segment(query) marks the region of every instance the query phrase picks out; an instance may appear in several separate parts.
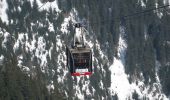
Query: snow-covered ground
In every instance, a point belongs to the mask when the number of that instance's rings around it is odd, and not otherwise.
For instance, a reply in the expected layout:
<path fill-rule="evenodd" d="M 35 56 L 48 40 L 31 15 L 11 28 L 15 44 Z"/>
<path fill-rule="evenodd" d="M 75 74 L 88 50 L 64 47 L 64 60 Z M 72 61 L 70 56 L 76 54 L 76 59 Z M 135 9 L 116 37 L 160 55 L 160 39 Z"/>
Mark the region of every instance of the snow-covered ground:
<path fill-rule="evenodd" d="M 122 33 L 120 35 L 119 40 L 118 53 L 118 57 L 120 58 L 115 58 L 114 56 L 114 60 L 113 65 L 110 66 L 111 74 L 112 72 L 111 77 L 111 87 L 112 95 L 118 94 L 117 95 L 120 100 L 124 100 L 128 98 L 131 94 L 133 91 L 130 87 L 129 80 L 128 82 L 128 77 L 125 73 L 124 64 L 124 62 L 125 64 L 124 59 L 126 52 L 127 45 L 125 40 L 124 40 L 123 36 L 125 32 L 126 31 L 122 28 L 124 27 L 120 27 L 120 29 Z"/>

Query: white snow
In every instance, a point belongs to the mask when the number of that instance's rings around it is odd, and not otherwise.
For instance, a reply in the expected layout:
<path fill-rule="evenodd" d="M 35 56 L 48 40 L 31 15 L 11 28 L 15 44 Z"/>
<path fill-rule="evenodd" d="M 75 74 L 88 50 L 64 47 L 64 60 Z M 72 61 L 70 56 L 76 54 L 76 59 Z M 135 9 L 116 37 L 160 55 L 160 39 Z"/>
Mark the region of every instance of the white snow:
<path fill-rule="evenodd" d="M 18 63 L 19 64 L 17 64 L 20 69 L 24 72 L 28 74 L 29 77 L 30 68 L 29 70 L 29 67 L 25 66 L 23 66 L 23 62 L 22 59 L 23 61 L 23 56 L 21 55 L 17 57 Z"/>
<path fill-rule="evenodd" d="M 54 32 L 54 30 L 55 32 L 54 27 L 52 23 L 49 23 L 49 28 L 47 29 L 51 32 Z"/>
<path fill-rule="evenodd" d="M 23 50 L 24 48 L 26 53 L 30 52 L 31 56 L 32 54 L 31 61 L 35 60 L 33 59 L 35 56 L 38 58 L 38 62 L 40 65 L 42 73 L 43 72 L 45 72 L 45 68 L 47 64 L 47 56 L 49 53 L 50 52 L 46 50 L 46 43 L 45 39 L 41 36 L 40 35 L 36 41 L 36 37 L 37 33 L 34 33 L 33 36 L 33 40 L 30 41 L 28 35 L 29 34 L 24 33 L 20 33 L 19 35 L 18 33 L 18 38 L 15 43 L 13 48 L 15 53 L 18 49 L 22 48 L 21 49 Z M 21 69 L 27 71 L 29 71 L 29 68 L 26 68 L 26 65 L 24 68 L 23 63 L 23 53 L 19 56 L 18 57 L 18 67 L 19 65 Z"/>
<path fill-rule="evenodd" d="M 98 41 L 96 39 L 96 47 L 99 52 L 101 58 L 104 58 L 105 56 L 105 55 L 102 51 Z"/>
<path fill-rule="evenodd" d="M 3 37 L 3 33 L 1 27 L 0 30 L 0 38 Z"/>
<path fill-rule="evenodd" d="M 84 81 L 83 85 L 82 90 L 86 92 L 87 95 L 91 95 L 89 88 L 88 88 L 90 84 L 90 81 L 88 81 L 82 80 Z M 89 79 L 88 75 L 87 77 L 86 75 L 87 79 Z"/>
<path fill-rule="evenodd" d="M 8 7 L 8 5 L 6 1 L 7 0 L 0 0 L 0 17 L 3 22 L 7 22 L 5 23 L 8 24 L 8 17 L 6 11 Z"/>
<path fill-rule="evenodd" d="M 18 63 L 19 68 L 21 65 L 22 67 L 23 61 L 22 63 L 23 57 L 22 55 L 21 55 L 17 57 Z"/>
<path fill-rule="evenodd" d="M 49 50 L 49 56 L 51 60 L 52 58 L 52 54 L 51 53 L 54 47 L 54 45 L 55 44 L 51 43 L 51 46 Z"/>
<path fill-rule="evenodd" d="M 58 48 L 59 46 L 61 49 L 62 45 L 62 42 L 60 38 L 62 38 L 58 35 L 56 37 L 57 43 L 56 43 Z"/>
<path fill-rule="evenodd" d="M 104 87 L 103 88 L 103 83 L 101 79 L 100 84 L 100 88 L 103 89 Z"/>
<path fill-rule="evenodd" d="M 75 96 L 77 96 L 80 100 L 84 100 L 84 95 L 81 91 L 80 86 L 77 84 L 82 81 L 80 79 L 84 76 L 79 76 L 81 77 L 77 77 L 77 82 L 74 86 L 74 88 L 76 91 Z"/>
<path fill-rule="evenodd" d="M 160 19 L 162 18 L 163 14 L 160 10 L 161 9 L 156 10 L 155 12 Z M 160 7 L 159 6 L 158 3 L 155 3 L 156 8 Z"/>
<path fill-rule="evenodd" d="M 91 42 L 93 41 L 87 41 L 87 40 L 84 42 L 88 43 L 89 47 L 91 48 L 95 45 Z M 93 50 L 93 49 L 92 48 L 92 50 Z"/>
<path fill-rule="evenodd" d="M 163 4 L 165 5 L 170 4 L 170 0 L 163 0 Z"/>
<path fill-rule="evenodd" d="M 4 37 L 3 35 L 4 39 L 2 42 L 2 47 L 5 48 L 6 48 L 6 42 L 7 44 L 9 37 L 10 39 L 10 34 L 8 32 L 4 32 L 6 33 L 3 33 Z"/>
<path fill-rule="evenodd" d="M 91 96 L 95 94 L 93 94 L 91 93 L 89 89 L 90 84 L 89 77 L 90 76 L 79 76 L 77 77 L 72 77 L 73 79 L 74 80 L 74 78 L 76 78 L 77 82 L 74 81 L 73 83 L 73 90 L 77 91 L 75 93 L 75 97 L 76 97 L 80 100 L 86 100 L 85 97 L 84 92 L 87 96 Z M 92 89 L 93 93 L 95 92 L 94 88 L 92 86 Z M 79 84 L 82 84 L 82 87 L 79 86 Z M 87 80 L 85 80 L 86 77 Z"/>
<path fill-rule="evenodd" d="M 147 27 L 148 26 L 144 25 L 144 39 L 147 40 L 148 38 Z"/>
<path fill-rule="evenodd" d="M 56 75 L 55 74 L 55 70 L 52 69 L 52 76 Z"/>
<path fill-rule="evenodd" d="M 18 6 L 18 11 L 21 12 L 21 8 L 22 7 Z"/>
<path fill-rule="evenodd" d="M 61 38 L 58 34 L 56 37 L 56 45 L 57 43 L 56 47 L 56 51 L 59 52 L 59 49 L 60 51 L 62 46 L 63 46 L 62 42 L 60 38 Z"/>
<path fill-rule="evenodd" d="M 143 0 L 138 0 L 138 2 L 142 7 L 146 7 L 146 5 Z"/>
<path fill-rule="evenodd" d="M 27 39 L 26 44 L 25 42 L 27 53 L 29 51 L 33 52 L 32 51 L 36 49 L 36 42 L 37 42 L 34 35 L 33 36 L 33 40 L 30 42 L 28 42 L 28 35 L 26 35 L 26 41 Z"/>
<path fill-rule="evenodd" d="M 62 73 L 60 72 L 63 71 L 63 74 L 62 75 L 58 75 L 58 79 L 57 79 L 59 83 L 63 83 L 63 81 L 67 79 L 67 76 L 66 76 L 68 72 L 68 68 L 66 66 L 66 62 L 65 58 L 66 60 L 66 55 L 64 51 L 62 51 L 61 53 L 60 51 L 60 55 L 59 53 L 57 60 L 56 58 L 57 62 L 58 65 L 56 66 L 58 67 L 57 70 L 58 73 Z M 61 65 L 63 62 L 64 66 Z"/>
<path fill-rule="evenodd" d="M 29 72 L 31 70 L 27 67 L 25 66 L 21 66 L 23 67 L 22 70 L 26 72 Z"/>
<path fill-rule="evenodd" d="M 47 62 L 47 58 L 46 58 L 48 54 L 48 51 L 45 49 L 46 45 L 45 39 L 41 36 L 39 38 L 38 36 L 37 47 L 35 52 L 35 56 L 39 58 L 40 60 L 41 58 L 41 64 L 40 65 L 43 73 L 44 71 L 45 73 L 45 68 L 44 67 L 46 66 Z"/>
<path fill-rule="evenodd" d="M 14 45 L 13 48 L 14 52 L 16 52 L 19 48 L 19 40 L 17 40 Z"/>
<path fill-rule="evenodd" d="M 166 41 L 167 45 L 169 45 L 170 47 L 170 41 Z"/>
<path fill-rule="evenodd" d="M 124 70 L 124 66 L 120 60 L 116 58 L 114 58 L 114 62 L 112 66 L 110 68 L 112 74 L 111 75 L 111 87 L 112 91 L 115 91 L 111 93 L 115 94 L 116 93 L 120 100 L 124 100 L 127 99 L 128 95 L 129 97 L 130 95 L 133 91 L 131 90 L 127 75 L 126 75 Z"/>
<path fill-rule="evenodd" d="M 52 82 L 51 80 L 49 85 L 47 85 L 48 92 L 50 92 L 51 93 L 54 89 L 54 85 L 53 80 Z"/>
<path fill-rule="evenodd" d="M 165 100 L 169 100 L 168 99 L 165 94 L 163 94 L 162 90 L 162 86 L 160 82 L 159 75 L 158 77 L 159 70 L 161 66 L 161 63 L 156 59 L 157 57 L 156 50 L 154 51 L 155 53 L 155 73 L 156 79 L 156 83 L 154 83 L 154 87 L 155 85 L 154 89 L 155 91 L 159 91 L 158 92 L 155 97 L 158 97 L 161 96 L 159 97 Z M 159 93 L 159 94 L 158 95 L 158 93 Z"/>
<path fill-rule="evenodd" d="M 63 83 L 65 79 L 66 81 L 67 77 L 67 73 L 69 73 L 68 70 L 69 70 L 66 66 L 66 56 L 65 51 L 61 50 L 64 45 L 63 44 L 63 40 L 62 42 L 61 37 L 62 36 L 58 35 L 56 37 L 56 50 L 59 54 L 57 57 L 56 62 L 57 60 L 57 66 L 56 64 L 57 68 L 56 72 L 59 74 L 60 74 L 62 75 L 57 75 L 58 84 L 59 83 Z M 64 66 L 61 65 L 64 64 Z M 63 70 L 63 74 L 62 72 Z"/>
<path fill-rule="evenodd" d="M 76 17 L 78 13 L 74 8 L 73 8 L 70 13 L 69 13 L 67 17 L 65 17 L 63 23 L 61 25 L 61 29 L 59 29 L 63 32 L 62 33 L 68 34 L 70 32 L 68 28 L 69 28 L 69 24 L 70 20 L 72 23 L 76 23 L 75 15 Z"/>
<path fill-rule="evenodd" d="M 124 38 L 125 34 L 125 27 L 121 26 L 120 29 L 120 34 L 119 41 L 118 52 L 118 56 L 124 65 L 125 61 L 125 58 L 127 46 L 126 42 Z"/>
<path fill-rule="evenodd" d="M 2 54 L 0 57 L 0 65 L 3 65 L 4 60 L 4 56 Z"/>
<path fill-rule="evenodd" d="M 18 41 L 22 43 L 20 44 L 24 44 L 24 39 L 25 41 L 24 36 L 25 34 L 24 33 L 20 33 L 19 35 L 18 33 Z"/>
<path fill-rule="evenodd" d="M 64 19 L 64 21 L 61 25 L 61 29 L 59 29 L 63 32 L 61 33 L 65 33 L 68 34 L 69 30 L 68 31 L 69 23 L 70 19 L 71 21 L 71 16 L 68 17 Z"/>

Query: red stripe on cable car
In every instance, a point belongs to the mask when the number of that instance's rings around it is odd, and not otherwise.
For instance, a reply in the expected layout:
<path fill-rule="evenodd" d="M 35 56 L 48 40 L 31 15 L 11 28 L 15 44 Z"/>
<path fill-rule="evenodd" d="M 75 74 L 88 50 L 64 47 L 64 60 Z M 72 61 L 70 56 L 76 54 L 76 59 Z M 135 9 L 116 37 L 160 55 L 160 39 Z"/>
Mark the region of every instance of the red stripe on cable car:
<path fill-rule="evenodd" d="M 73 73 L 70 75 L 74 76 L 87 75 L 91 75 L 93 73 L 91 72 L 86 72 L 82 73 Z"/>

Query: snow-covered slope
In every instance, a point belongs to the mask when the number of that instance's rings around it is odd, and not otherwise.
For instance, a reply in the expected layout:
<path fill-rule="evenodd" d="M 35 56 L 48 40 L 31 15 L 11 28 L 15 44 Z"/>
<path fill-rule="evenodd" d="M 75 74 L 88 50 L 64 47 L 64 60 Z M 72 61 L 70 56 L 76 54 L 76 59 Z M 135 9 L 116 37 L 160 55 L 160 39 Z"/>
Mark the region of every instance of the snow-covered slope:
<path fill-rule="evenodd" d="M 136 99 L 133 97 L 133 93 L 137 93 L 139 99 L 147 99 L 152 100 L 159 99 L 168 100 L 168 99 L 163 92 L 162 94 L 162 88 L 159 79 L 159 78 L 156 74 L 157 78 L 157 81 L 150 86 L 146 86 L 144 83 L 144 79 L 142 73 L 141 74 L 142 80 L 137 79 L 137 76 L 134 82 L 130 83 L 128 79 L 129 76 L 125 73 L 125 62 L 126 50 L 128 45 L 127 45 L 125 37 L 126 33 L 126 31 L 125 27 L 121 26 L 120 27 L 120 33 L 118 47 L 118 58 L 114 57 L 114 60 L 113 65 L 110 66 L 111 73 L 111 87 L 110 87 L 112 95 L 117 95 L 120 100 L 132 99 Z M 159 65 L 157 61 L 156 67 L 158 65 Z M 135 76 L 134 77 L 135 79 Z"/>
<path fill-rule="evenodd" d="M 92 48 L 93 56 L 93 75 L 89 76 L 84 76 L 74 77 L 70 75 L 68 67 L 66 65 L 66 57 L 65 46 L 71 43 L 73 39 L 72 23 L 79 21 L 83 19 L 76 7 L 76 6 L 67 11 L 59 8 L 58 1 L 43 3 L 39 0 L 28 0 L 32 6 L 28 9 L 32 10 L 31 14 L 28 16 L 23 6 L 24 2 L 15 5 L 21 10 L 19 12 L 8 9 L 9 5 L 7 4 L 6 0 L 2 0 L 0 3 L 0 17 L 3 22 L 10 24 L 6 29 L 0 27 L 0 39 L 1 47 L 0 49 L 9 52 L 15 56 L 17 60 L 17 64 L 20 69 L 30 77 L 36 78 L 40 71 L 45 81 L 44 82 L 50 93 L 56 92 L 52 90 L 57 89 L 69 100 L 111 100 L 116 98 L 120 100 L 133 99 L 137 99 L 162 100 L 168 100 L 169 98 L 164 94 L 159 76 L 159 70 L 161 67 L 161 62 L 156 59 L 157 54 L 155 52 L 155 71 L 156 81 L 153 83 L 145 84 L 145 80 L 144 76 L 142 72 L 137 72 L 141 74 L 137 78 L 136 74 L 132 75 L 133 80 L 129 81 L 130 75 L 126 73 L 126 65 L 126 53 L 128 48 L 128 44 L 127 39 L 128 33 L 126 27 L 120 25 L 118 30 L 118 43 L 114 43 L 114 47 L 110 47 L 109 42 L 110 40 L 107 41 L 114 32 L 110 35 L 106 36 L 101 33 L 96 33 L 90 25 L 89 33 L 85 34 L 86 35 L 85 42 Z M 144 33 L 145 41 L 149 40 L 150 38 L 147 32 L 148 32 L 147 25 L 144 25 Z M 7 61 L 7 57 L 2 53 L 0 53 L 0 66 L 3 65 L 4 61 Z M 33 16 L 34 1 L 36 1 L 38 8 L 37 16 Z M 147 0 L 138 0 L 138 4 L 145 8 Z M 164 16 L 161 11 L 156 11 L 157 15 L 160 19 Z M 99 35 L 102 34 L 103 38 L 108 38 L 105 40 L 100 40 Z M 108 54 L 108 49 L 113 52 L 113 56 Z M 110 60 L 109 56 L 113 57 L 113 64 Z M 17 19 L 22 18 L 19 20 L 15 20 L 15 16 Z M 82 7 L 86 8 L 87 4 Z M 6 13 L 7 8 L 9 12 Z M 67 2 L 68 4 L 72 2 Z M 10 21 L 12 23 L 7 23 Z M 111 28 L 114 26 L 112 24 Z"/>

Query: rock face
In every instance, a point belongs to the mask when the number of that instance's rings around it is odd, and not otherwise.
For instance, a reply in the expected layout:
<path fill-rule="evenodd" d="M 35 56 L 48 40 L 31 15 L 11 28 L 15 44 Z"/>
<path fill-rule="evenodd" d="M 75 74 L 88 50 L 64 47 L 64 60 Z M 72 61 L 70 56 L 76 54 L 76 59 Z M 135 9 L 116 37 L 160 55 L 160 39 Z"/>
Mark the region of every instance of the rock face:
<path fill-rule="evenodd" d="M 22 100 L 38 100 L 36 99 L 44 100 L 60 98 L 60 99 L 77 100 L 107 100 L 118 99 L 122 100 L 129 99 L 169 99 L 170 91 L 170 79 L 169 75 L 170 71 L 170 38 L 169 29 L 170 23 L 169 7 L 167 7 L 135 15 L 135 13 L 146 11 L 149 9 L 157 8 L 161 6 L 168 5 L 170 2 L 167 0 L 129 0 L 101 0 L 97 1 L 93 0 L 49 0 L 52 2 L 47 2 L 48 0 L 17 0 L 2 0 L 0 3 L 0 79 L 0 87 L 3 87 L 0 91 L 0 99 L 5 100 L 11 99 Z M 66 65 L 66 50 L 65 46 L 69 44 L 73 41 L 74 31 L 73 23 L 77 22 L 81 22 L 84 23 L 87 30 L 85 37 L 85 42 L 92 48 L 93 54 L 93 75 L 87 76 L 74 77 L 70 75 L 68 67 Z M 6 88 L 12 88 L 6 92 Z M 9 85 L 12 81 L 14 85 Z M 18 91 L 12 94 L 14 90 Z"/>

